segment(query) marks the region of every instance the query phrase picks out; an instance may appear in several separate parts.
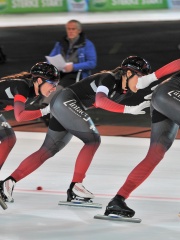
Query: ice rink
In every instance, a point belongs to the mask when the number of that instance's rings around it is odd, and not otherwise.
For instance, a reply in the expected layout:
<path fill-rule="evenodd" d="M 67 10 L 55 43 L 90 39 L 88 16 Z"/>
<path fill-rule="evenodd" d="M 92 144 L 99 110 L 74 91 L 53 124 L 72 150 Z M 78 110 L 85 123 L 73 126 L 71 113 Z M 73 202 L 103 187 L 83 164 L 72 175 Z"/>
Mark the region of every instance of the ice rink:
<path fill-rule="evenodd" d="M 116 193 L 125 180 L 130 171 L 143 159 L 148 149 L 149 143 L 149 138 L 106 137 L 102 137 L 102 143 L 93 160 L 83 185 L 89 190 L 94 193 L 96 197 L 94 202 L 102 203 L 102 209 L 85 208 L 62 206 L 58 205 L 59 200 L 66 200 L 66 191 L 71 181 L 76 157 L 82 145 L 82 143 L 74 137 L 67 147 L 43 164 L 39 169 L 16 184 L 14 195 L 15 202 L 8 205 L 8 210 L 0 209 L 1 218 L 0 221 L 0 240 L 28 240 L 32 239 L 37 240 L 102 240 L 119 239 L 123 240 L 127 239 L 140 240 L 176 240 L 180 238 L 180 218 L 178 215 L 180 211 L 180 166 L 179 162 L 180 150 L 180 140 L 176 140 L 172 147 L 163 160 L 147 180 L 137 189 L 132 193 L 131 197 L 127 200 L 127 204 L 136 211 L 135 217 L 142 218 L 142 223 L 134 223 L 118 222 L 99 220 L 92 218 L 99 213 L 103 214 L 106 206 L 109 201 Z M 163 21 L 180 20 L 180 10 L 172 10 L 144 11 L 127 11 L 116 13 L 86 14 L 88 13 L 50 14 L 46 14 L 4 15 L 0 16 L 0 27 L 41 25 L 65 23 L 69 20 L 73 18 L 77 19 L 85 23 L 130 21 Z M 17 143 L 8 158 L 0 174 L 0 179 L 3 179 L 11 174 L 23 159 L 40 147 L 46 134 L 42 133 L 16 132 L 17 136 Z M 35 189 L 39 186 L 43 186 L 43 190 L 39 191 Z"/>
<path fill-rule="evenodd" d="M 39 169 L 16 184 L 14 195 L 15 203 L 9 203 L 7 210 L 1 210 L 0 229 L 0 240 L 19 240 L 42 239 L 47 240 L 64 239 L 62 240 L 78 239 L 82 240 L 99 239 L 107 240 L 112 239 L 156 240 L 163 239 L 170 240 L 179 239 L 180 231 L 180 217 L 177 216 L 180 211 L 180 193 L 179 189 L 180 181 L 179 177 L 180 169 L 179 159 L 180 151 L 180 140 L 176 140 L 172 147 L 164 159 L 147 180 L 137 189 L 132 193 L 131 197 L 127 200 L 127 204 L 136 211 L 135 217 L 142 218 L 142 223 L 130 223 L 99 220 L 92 218 L 97 214 L 103 214 L 106 206 L 109 201 L 116 193 L 125 180 L 127 175 L 138 162 L 143 159 L 147 151 L 149 144 L 149 139 L 145 138 L 107 137 L 102 137 L 102 143 L 87 174 L 84 185 L 88 190 L 93 192 L 96 196 L 94 202 L 102 203 L 102 209 L 85 208 L 64 206 L 59 206 L 58 201 L 66 199 L 66 191 L 71 181 L 75 159 L 82 145 L 82 143 L 74 137 L 67 147 L 46 162 Z M 17 132 L 17 143 L 5 164 L 1 172 L 1 179 L 8 176 L 19 164 L 24 158 L 39 148 L 45 135 L 44 133 L 33 133 Z M 43 190 L 39 191 L 35 189 L 39 186 L 43 186 Z"/>

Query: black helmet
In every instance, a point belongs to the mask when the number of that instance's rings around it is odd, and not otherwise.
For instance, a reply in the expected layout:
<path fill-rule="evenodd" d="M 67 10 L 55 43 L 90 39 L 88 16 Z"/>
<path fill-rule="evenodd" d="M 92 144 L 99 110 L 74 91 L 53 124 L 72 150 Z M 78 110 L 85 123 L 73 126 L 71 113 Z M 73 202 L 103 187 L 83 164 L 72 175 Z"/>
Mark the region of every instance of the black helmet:
<path fill-rule="evenodd" d="M 46 63 L 47 62 L 40 62 L 38 63 L 37 63 L 32 67 L 30 71 L 35 81 L 38 77 L 42 78 L 43 82 L 49 81 L 47 82 L 57 83 L 57 85 L 60 79 L 60 75 L 58 70 L 54 65 Z"/>
<path fill-rule="evenodd" d="M 130 56 L 128 57 L 122 61 L 121 68 L 124 69 L 129 69 L 137 73 L 139 73 L 143 75 L 145 75 L 149 74 L 151 70 L 151 66 L 150 65 L 146 60 L 141 57 L 137 56 Z"/>

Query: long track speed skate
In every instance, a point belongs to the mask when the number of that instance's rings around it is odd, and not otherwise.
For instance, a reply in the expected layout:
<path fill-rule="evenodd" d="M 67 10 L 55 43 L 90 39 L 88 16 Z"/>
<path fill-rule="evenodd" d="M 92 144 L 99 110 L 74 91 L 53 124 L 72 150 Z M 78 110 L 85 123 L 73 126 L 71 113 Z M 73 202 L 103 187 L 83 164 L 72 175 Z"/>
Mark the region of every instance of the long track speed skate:
<path fill-rule="evenodd" d="M 72 200 L 71 202 L 65 201 L 59 201 L 58 205 L 63 205 L 77 207 L 81 207 L 96 208 L 102 208 L 102 204 L 91 202 L 93 201 L 85 201 L 79 200 L 75 199 L 77 200 Z"/>
<path fill-rule="evenodd" d="M 124 217 L 119 215 L 113 214 L 109 214 L 108 216 L 99 214 L 98 214 L 94 216 L 94 219 L 108 220 L 113 221 L 128 222 L 136 223 L 140 223 L 142 220 L 140 218 L 136 218 Z"/>
<path fill-rule="evenodd" d="M 120 196 L 121 195 L 116 195 L 108 204 L 105 211 L 104 215 L 98 214 L 93 217 L 96 219 L 108 220 L 115 221 L 119 221 L 139 223 L 141 222 L 141 219 L 137 218 L 133 218 L 135 212 L 133 209 L 129 208 L 125 202 L 125 201 L 124 197 Z"/>
<path fill-rule="evenodd" d="M 83 183 L 75 183 L 72 189 L 68 189 L 67 192 L 67 201 L 59 201 L 58 205 L 63 205 L 76 207 L 80 207 L 97 208 L 102 208 L 102 205 L 98 203 L 93 203 L 92 199 L 94 198 L 94 195 L 85 188 L 82 184 Z"/>

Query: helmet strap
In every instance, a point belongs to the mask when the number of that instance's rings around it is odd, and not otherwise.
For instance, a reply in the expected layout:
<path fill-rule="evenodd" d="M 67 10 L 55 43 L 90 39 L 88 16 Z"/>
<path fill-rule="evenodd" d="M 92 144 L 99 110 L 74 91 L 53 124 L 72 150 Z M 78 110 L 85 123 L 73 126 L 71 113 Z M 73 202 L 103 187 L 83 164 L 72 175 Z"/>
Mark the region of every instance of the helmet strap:
<path fill-rule="evenodd" d="M 131 73 L 133 74 L 129 77 L 128 77 L 126 73 L 126 78 L 127 76 L 126 84 L 126 89 L 129 89 L 128 83 L 131 78 L 134 77 L 135 73 Z"/>
<path fill-rule="evenodd" d="M 40 96 L 43 96 L 43 94 L 42 94 L 40 89 L 41 87 L 45 82 L 42 82 L 42 83 L 38 85 L 38 92 Z"/>

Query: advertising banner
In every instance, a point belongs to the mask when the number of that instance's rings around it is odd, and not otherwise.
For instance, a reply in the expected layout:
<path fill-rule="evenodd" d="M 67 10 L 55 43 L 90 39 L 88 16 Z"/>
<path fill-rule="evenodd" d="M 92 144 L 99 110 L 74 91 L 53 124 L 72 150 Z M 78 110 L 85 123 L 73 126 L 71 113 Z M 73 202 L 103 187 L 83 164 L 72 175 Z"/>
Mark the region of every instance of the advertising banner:
<path fill-rule="evenodd" d="M 85 12 L 89 10 L 89 2 L 92 0 L 67 0 L 67 3 L 68 11 L 73 12 Z"/>
<path fill-rule="evenodd" d="M 159 9 L 168 8 L 168 5 L 167 0 L 90 0 L 89 3 L 89 11 L 97 12 L 98 11 L 109 11 L 128 10 L 132 10 L 151 9 Z"/>
<path fill-rule="evenodd" d="M 58 12 L 84 12 L 88 11 L 93 12 L 112 11 L 127 10 L 134 10 L 155 9 L 159 9 L 168 8 L 169 4 L 168 1 L 177 2 L 179 3 L 180 0 L 0 0 L 0 13 L 25 13 Z"/>
<path fill-rule="evenodd" d="M 180 0 L 170 0 L 168 2 L 169 4 L 169 8 L 176 8 L 174 9 L 180 8 Z"/>
<path fill-rule="evenodd" d="M 40 12 L 38 13 L 45 12 L 66 12 L 67 10 L 67 1 L 65 0 L 0 0 L 0 13 L 33 13 Z"/>

